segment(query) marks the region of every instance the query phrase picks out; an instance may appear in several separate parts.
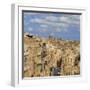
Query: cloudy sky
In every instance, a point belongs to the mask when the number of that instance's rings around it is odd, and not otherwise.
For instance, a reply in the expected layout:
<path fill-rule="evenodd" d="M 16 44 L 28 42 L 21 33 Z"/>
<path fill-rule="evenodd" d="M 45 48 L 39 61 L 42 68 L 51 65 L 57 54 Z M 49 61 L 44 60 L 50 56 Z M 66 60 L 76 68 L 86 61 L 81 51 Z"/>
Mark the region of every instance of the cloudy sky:
<path fill-rule="evenodd" d="M 48 37 L 49 35 L 57 38 L 61 38 L 71 40 L 80 40 L 80 15 L 78 14 L 60 13 L 56 13 L 50 12 L 49 13 L 45 12 L 26 12 L 26 10 L 23 14 L 24 26 L 24 32 L 27 32 L 31 34 L 36 35 L 43 37 Z"/>

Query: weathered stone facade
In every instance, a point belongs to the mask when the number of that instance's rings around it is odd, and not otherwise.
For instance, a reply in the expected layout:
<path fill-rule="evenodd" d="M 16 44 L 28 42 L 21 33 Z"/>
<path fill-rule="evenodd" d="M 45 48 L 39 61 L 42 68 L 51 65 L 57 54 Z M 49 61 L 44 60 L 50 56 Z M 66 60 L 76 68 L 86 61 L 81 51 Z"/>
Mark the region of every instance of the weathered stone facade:
<path fill-rule="evenodd" d="M 42 76 L 40 77 L 47 76 L 56 76 L 73 75 L 79 75 L 80 73 L 80 42 L 78 41 L 74 41 L 62 40 L 50 38 L 46 39 L 33 36 L 31 36 L 27 34 L 25 34 L 24 37 L 24 77 L 37 77 Z"/>

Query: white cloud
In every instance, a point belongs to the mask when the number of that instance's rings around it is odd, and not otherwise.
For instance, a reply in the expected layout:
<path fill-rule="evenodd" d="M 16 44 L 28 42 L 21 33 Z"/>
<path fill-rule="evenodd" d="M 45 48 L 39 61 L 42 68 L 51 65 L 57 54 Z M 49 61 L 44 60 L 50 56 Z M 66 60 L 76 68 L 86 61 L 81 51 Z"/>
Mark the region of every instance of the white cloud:
<path fill-rule="evenodd" d="M 49 25 L 41 24 L 40 23 L 40 27 L 45 28 L 49 27 L 47 26 Z"/>
<path fill-rule="evenodd" d="M 80 17 L 77 15 L 69 15 L 67 16 L 65 15 L 59 18 L 61 22 L 65 23 L 69 25 L 72 25 L 70 24 L 74 25 L 78 25 L 80 22 Z"/>
<path fill-rule="evenodd" d="M 59 32 L 63 30 L 65 30 L 63 29 L 68 27 L 69 26 L 65 23 L 59 22 L 50 21 L 43 19 L 35 18 L 30 21 L 33 23 L 39 23 L 40 25 L 40 27 L 45 28 L 41 30 L 45 32 L 46 32 L 48 27 L 53 27 L 55 29 L 52 29 L 57 31 L 55 32 Z"/>
<path fill-rule="evenodd" d="M 49 31 L 47 29 L 42 29 L 41 31 L 45 32 Z"/>
<path fill-rule="evenodd" d="M 55 31 L 58 32 L 62 32 L 60 31 L 67 32 L 67 29 L 65 28 L 56 28 Z"/>
<path fill-rule="evenodd" d="M 30 22 L 35 23 L 43 24 L 46 25 L 50 25 L 55 27 L 66 26 L 66 24 L 61 22 L 54 22 L 43 19 L 37 18 L 33 18 L 35 19 L 30 20 Z"/>
<path fill-rule="evenodd" d="M 80 17 L 77 15 L 63 15 L 59 17 L 58 15 L 58 17 L 51 15 L 53 16 L 46 16 L 45 18 L 41 18 L 35 17 L 37 18 L 33 18 L 29 21 L 32 23 L 36 23 L 40 24 L 40 27 L 45 29 L 42 29 L 42 31 L 46 32 L 48 27 L 52 27 L 56 29 L 52 29 L 57 31 L 56 32 L 66 31 L 65 32 L 69 29 L 67 29 L 68 27 L 77 25 L 77 27 L 80 23 Z"/>
<path fill-rule="evenodd" d="M 67 22 L 69 20 L 68 17 L 62 16 L 58 19 L 62 22 Z"/>
<path fill-rule="evenodd" d="M 28 31 L 32 31 L 34 30 L 30 27 L 29 26 Z"/>
<path fill-rule="evenodd" d="M 47 16 L 45 19 L 48 21 L 57 21 L 58 19 L 58 17 L 52 16 Z"/>
<path fill-rule="evenodd" d="M 52 33 L 50 33 L 51 36 L 55 36 L 54 35 L 53 31 Z"/>
<path fill-rule="evenodd" d="M 30 22 L 35 23 L 41 23 L 42 19 L 38 18 L 34 18 L 30 20 Z"/>

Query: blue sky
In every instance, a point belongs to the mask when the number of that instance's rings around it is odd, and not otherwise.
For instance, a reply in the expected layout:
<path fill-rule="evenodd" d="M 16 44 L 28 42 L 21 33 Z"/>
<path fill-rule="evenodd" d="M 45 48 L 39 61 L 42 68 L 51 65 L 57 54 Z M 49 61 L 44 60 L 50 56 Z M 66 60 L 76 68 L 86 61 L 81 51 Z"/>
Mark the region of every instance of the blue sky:
<path fill-rule="evenodd" d="M 49 35 L 57 38 L 61 38 L 69 40 L 80 40 L 80 15 L 78 14 L 60 13 L 56 13 L 50 12 L 51 13 L 43 12 L 31 12 L 33 11 L 27 12 L 26 11 L 22 14 L 24 15 L 23 19 L 24 17 L 23 21 L 24 19 L 24 32 L 27 32 L 34 35 L 42 37 L 48 37 Z"/>

